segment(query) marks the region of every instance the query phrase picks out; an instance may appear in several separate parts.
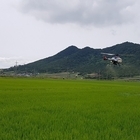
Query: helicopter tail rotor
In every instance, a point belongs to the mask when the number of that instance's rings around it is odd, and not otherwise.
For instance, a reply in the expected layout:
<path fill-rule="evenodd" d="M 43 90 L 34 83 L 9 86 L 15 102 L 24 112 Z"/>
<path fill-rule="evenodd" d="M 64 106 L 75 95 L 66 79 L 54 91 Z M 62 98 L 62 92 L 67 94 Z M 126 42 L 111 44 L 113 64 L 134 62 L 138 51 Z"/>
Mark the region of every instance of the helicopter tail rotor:
<path fill-rule="evenodd" d="M 104 60 L 108 60 L 108 59 L 105 55 L 103 58 Z"/>

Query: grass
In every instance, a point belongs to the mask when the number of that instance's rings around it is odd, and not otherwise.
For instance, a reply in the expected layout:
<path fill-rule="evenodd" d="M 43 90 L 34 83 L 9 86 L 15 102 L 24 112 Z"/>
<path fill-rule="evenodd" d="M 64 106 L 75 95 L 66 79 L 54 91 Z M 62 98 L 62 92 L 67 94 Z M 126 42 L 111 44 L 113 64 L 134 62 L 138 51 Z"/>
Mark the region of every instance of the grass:
<path fill-rule="evenodd" d="M 1 140 L 139 140 L 140 138 L 140 83 L 138 82 L 108 81 L 76 80 L 61 80 L 41 79 L 37 79 L 7 78 L 0 78 L 0 134 Z"/>

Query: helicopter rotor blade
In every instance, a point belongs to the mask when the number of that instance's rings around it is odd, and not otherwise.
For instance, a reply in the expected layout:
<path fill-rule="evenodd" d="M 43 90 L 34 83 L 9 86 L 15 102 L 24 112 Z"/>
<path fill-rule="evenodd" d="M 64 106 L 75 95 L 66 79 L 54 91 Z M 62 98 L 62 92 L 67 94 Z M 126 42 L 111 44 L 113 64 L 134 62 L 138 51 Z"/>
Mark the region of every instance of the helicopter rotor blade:
<path fill-rule="evenodd" d="M 100 54 L 110 55 L 111 56 L 116 54 L 106 53 L 102 53 Z"/>

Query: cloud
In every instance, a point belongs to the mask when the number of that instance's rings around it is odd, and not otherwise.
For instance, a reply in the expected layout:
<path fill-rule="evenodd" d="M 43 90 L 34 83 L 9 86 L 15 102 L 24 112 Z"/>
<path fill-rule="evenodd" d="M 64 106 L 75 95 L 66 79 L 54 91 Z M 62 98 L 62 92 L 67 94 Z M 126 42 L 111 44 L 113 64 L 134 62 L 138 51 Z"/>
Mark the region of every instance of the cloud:
<path fill-rule="evenodd" d="M 115 25 L 118 25 L 126 23 L 133 21 L 134 15 L 134 11 L 133 7 L 135 3 L 134 2 L 133 0 L 82 0 L 23 0 L 20 4 L 20 10 L 25 13 L 30 14 L 40 20 L 42 20 L 49 23 L 56 23 L 58 24 L 71 23 L 83 25 L 106 26 Z"/>
<path fill-rule="evenodd" d="M 0 68 L 8 68 L 13 66 L 22 64 L 22 66 L 25 60 L 19 57 L 0 57 Z"/>

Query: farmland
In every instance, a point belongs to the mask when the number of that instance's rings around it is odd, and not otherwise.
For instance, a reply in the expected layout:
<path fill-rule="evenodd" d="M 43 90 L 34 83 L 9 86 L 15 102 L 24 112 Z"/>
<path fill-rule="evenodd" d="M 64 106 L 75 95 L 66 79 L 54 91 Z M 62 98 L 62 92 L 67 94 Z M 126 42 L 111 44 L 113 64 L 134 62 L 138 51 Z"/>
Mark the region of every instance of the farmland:
<path fill-rule="evenodd" d="M 109 81 L 83 80 L 40 79 L 34 78 L 0 78 L 0 134 L 1 140 L 139 140 L 140 138 L 140 82 Z"/>

